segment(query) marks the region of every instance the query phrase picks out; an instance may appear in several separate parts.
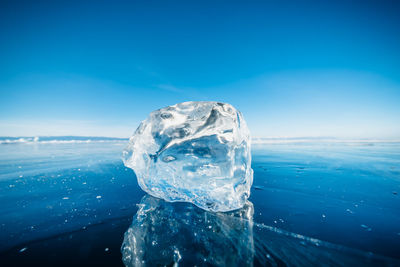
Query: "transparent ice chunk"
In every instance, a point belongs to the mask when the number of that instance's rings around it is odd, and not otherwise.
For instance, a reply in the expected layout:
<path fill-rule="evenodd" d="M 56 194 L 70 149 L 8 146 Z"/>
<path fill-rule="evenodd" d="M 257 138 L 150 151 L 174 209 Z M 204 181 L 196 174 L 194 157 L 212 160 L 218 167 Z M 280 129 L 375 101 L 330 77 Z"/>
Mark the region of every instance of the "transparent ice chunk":
<path fill-rule="evenodd" d="M 143 121 L 130 139 L 128 147 L 124 150 L 123 155 L 124 164 L 135 171 L 140 187 L 149 194 L 171 202 L 180 201 L 190 202 L 204 209 L 214 211 L 229 211 L 243 207 L 249 196 L 253 178 L 253 172 L 251 168 L 250 137 L 249 131 L 241 113 L 229 104 L 214 102 L 185 102 L 154 111 Z"/>

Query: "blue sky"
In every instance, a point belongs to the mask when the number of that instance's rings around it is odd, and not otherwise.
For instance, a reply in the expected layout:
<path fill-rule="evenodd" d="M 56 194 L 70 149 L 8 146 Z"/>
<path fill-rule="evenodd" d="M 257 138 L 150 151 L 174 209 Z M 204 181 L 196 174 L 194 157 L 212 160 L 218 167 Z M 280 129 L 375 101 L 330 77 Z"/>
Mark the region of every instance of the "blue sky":
<path fill-rule="evenodd" d="M 0 136 L 53 135 L 87 135 L 128 137 L 151 110 L 180 102 L 194 100 L 211 100 L 231 103 L 244 114 L 253 136 L 280 137 L 323 136 L 350 138 L 400 138 L 400 15 L 399 1 L 196 1 L 85 1 L 0 1 Z"/>

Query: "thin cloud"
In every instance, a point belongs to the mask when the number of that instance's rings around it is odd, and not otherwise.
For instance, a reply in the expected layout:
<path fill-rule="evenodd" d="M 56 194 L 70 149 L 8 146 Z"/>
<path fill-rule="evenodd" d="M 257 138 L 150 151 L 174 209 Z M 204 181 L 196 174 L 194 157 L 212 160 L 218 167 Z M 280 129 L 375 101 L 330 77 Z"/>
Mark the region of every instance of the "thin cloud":
<path fill-rule="evenodd" d="M 185 90 L 183 90 L 174 86 L 165 84 L 161 84 L 157 86 L 157 88 L 162 90 L 176 93 L 185 93 Z"/>

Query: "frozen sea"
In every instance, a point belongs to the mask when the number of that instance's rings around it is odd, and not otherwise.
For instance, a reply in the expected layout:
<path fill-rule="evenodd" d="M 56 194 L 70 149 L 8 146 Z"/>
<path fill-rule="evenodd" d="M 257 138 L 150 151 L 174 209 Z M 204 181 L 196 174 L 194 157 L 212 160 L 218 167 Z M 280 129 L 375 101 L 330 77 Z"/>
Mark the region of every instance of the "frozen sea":
<path fill-rule="evenodd" d="M 138 187 L 134 173 L 123 165 L 120 154 L 127 143 L 125 139 L 74 137 L 45 138 L 0 139 L 0 266 L 124 266 L 132 258 L 129 240 L 133 236 L 138 240 L 136 249 L 142 253 L 140 264 L 172 266 L 176 263 L 181 266 L 251 265 L 260 266 L 400 266 L 400 143 L 376 142 L 323 142 L 317 141 L 259 144 L 252 146 L 254 181 L 249 202 L 243 209 L 229 213 L 207 212 L 187 203 L 170 203 L 148 196 Z"/>

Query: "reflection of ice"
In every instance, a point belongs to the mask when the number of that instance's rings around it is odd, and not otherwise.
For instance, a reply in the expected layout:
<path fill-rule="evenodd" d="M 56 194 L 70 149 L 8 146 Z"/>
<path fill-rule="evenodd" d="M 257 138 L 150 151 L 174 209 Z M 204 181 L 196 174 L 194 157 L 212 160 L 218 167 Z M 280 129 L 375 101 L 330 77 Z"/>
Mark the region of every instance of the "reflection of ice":
<path fill-rule="evenodd" d="M 134 266 L 251 266 L 312 266 L 316 265 L 337 266 L 400 266 L 400 261 L 330 243 L 301 235 L 263 224 L 253 223 L 253 204 L 249 202 L 240 210 L 224 213 L 209 212 L 188 203 L 172 203 L 147 195 L 142 198 L 137 214 L 134 216 L 132 224 L 126 232 L 121 250 L 124 262 L 127 267 Z"/>
<path fill-rule="evenodd" d="M 244 266 L 253 264 L 254 251 L 253 234 L 253 206 L 251 202 L 247 202 L 243 208 L 235 211 L 224 213 L 216 213 L 203 210 L 187 203 L 171 203 L 146 195 L 140 203 L 138 212 L 133 219 L 132 225 L 126 232 L 121 250 L 123 255 L 123 261 L 126 266 L 171 266 L 177 263 L 190 266 L 198 265 L 202 263 L 207 265 Z"/>

